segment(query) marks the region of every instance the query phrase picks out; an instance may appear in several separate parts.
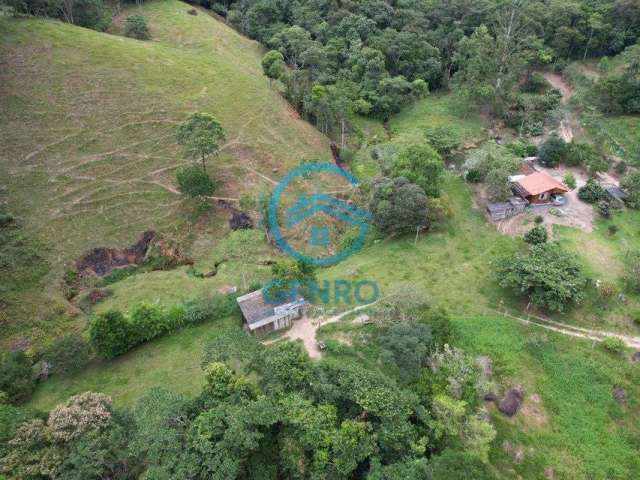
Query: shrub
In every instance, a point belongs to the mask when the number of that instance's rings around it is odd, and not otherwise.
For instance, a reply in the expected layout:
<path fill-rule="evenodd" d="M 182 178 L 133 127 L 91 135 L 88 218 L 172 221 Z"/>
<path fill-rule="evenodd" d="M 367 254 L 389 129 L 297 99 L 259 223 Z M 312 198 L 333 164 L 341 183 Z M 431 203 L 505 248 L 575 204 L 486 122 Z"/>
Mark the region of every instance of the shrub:
<path fill-rule="evenodd" d="M 533 228 L 525 234 L 524 239 L 527 243 L 534 245 L 544 243 L 547 241 L 548 237 L 547 231 L 545 227 L 540 225 Z"/>
<path fill-rule="evenodd" d="M 426 128 L 425 134 L 427 141 L 437 150 L 439 154 L 446 158 L 450 157 L 453 151 L 457 149 L 460 143 L 459 136 L 449 127 L 443 126 Z"/>
<path fill-rule="evenodd" d="M 625 349 L 625 345 L 624 341 L 618 338 L 614 337 L 607 337 L 602 341 L 602 345 L 604 349 L 611 353 L 618 354 L 622 353 Z"/>
<path fill-rule="evenodd" d="M 558 244 L 551 242 L 531 246 L 529 252 L 523 254 L 519 253 L 505 257 L 497 262 L 497 276 L 501 287 L 512 289 L 516 295 L 525 294 L 531 303 L 551 311 L 564 311 L 566 307 L 572 304 L 580 303 L 583 299 L 587 281 L 577 260 L 570 254 L 564 251 Z"/>
<path fill-rule="evenodd" d="M 481 181 L 483 177 L 483 176 L 479 169 L 475 168 L 470 168 L 466 173 L 465 177 L 468 182 L 473 183 L 477 183 Z"/>
<path fill-rule="evenodd" d="M 150 34 L 147 25 L 145 17 L 141 15 L 131 15 L 126 18 L 125 29 L 125 36 L 141 40 L 145 40 L 150 38 Z"/>
<path fill-rule="evenodd" d="M 622 180 L 620 184 L 621 188 L 627 193 L 627 198 L 624 200 L 628 207 L 636 209 L 640 209 L 640 171 L 637 170 L 627 174 Z"/>
<path fill-rule="evenodd" d="M 106 312 L 95 316 L 91 320 L 89 327 L 90 344 L 101 357 L 109 359 L 128 351 L 135 342 L 135 337 L 134 332 L 129 323 L 123 314 L 116 310 L 110 310 Z"/>
<path fill-rule="evenodd" d="M 616 234 L 619 231 L 619 227 L 618 226 L 614 224 L 610 224 L 608 227 L 608 232 L 610 236 L 612 236 Z"/>
<path fill-rule="evenodd" d="M 236 310 L 236 302 L 232 296 L 217 294 L 210 296 L 203 296 L 186 302 L 185 307 L 185 323 L 191 325 L 199 324 L 204 322 L 231 316 Z"/>
<path fill-rule="evenodd" d="M 592 145 L 584 143 L 573 142 L 567 145 L 565 163 L 570 166 L 583 166 L 587 167 L 592 163 L 596 162 L 601 155 L 598 152 Z"/>
<path fill-rule="evenodd" d="M 522 86 L 521 85 L 521 90 L 528 93 L 543 93 L 551 87 L 542 74 L 538 72 L 532 72 L 528 77 Z"/>
<path fill-rule="evenodd" d="M 66 335 L 56 340 L 49 348 L 44 356 L 44 360 L 50 364 L 51 370 L 54 374 L 61 374 L 63 375 L 80 370 L 88 364 L 90 359 L 90 347 L 83 339 L 75 335 Z"/>
<path fill-rule="evenodd" d="M 29 415 L 25 411 L 25 409 L 18 407 L 6 404 L 5 399 L 0 399 L 0 458 L 5 456 L 8 452 L 10 450 L 8 442 L 13 438 L 18 428 L 29 419 Z"/>
<path fill-rule="evenodd" d="M 453 212 L 451 205 L 447 197 L 441 197 L 437 198 L 427 198 L 427 221 L 429 228 L 433 228 L 442 225 L 452 218 Z"/>
<path fill-rule="evenodd" d="M 536 145 L 517 142 L 513 142 L 515 143 L 508 144 L 507 147 L 513 154 L 521 158 L 529 157 L 534 156 L 537 154 L 538 149 Z"/>
<path fill-rule="evenodd" d="M 0 392 L 4 392 L 8 401 L 14 404 L 20 403 L 26 401 L 30 396 L 35 388 L 35 382 L 32 377 L 32 365 L 30 360 L 24 352 L 20 351 L 4 353 L 0 359 Z"/>
<path fill-rule="evenodd" d="M 616 286 L 613 282 L 609 281 L 600 281 L 598 284 L 598 294 L 601 300 L 605 301 L 609 300 L 616 295 L 618 291 Z"/>
<path fill-rule="evenodd" d="M 0 228 L 3 228 L 8 226 L 14 223 L 16 218 L 12 215 L 8 213 L 0 213 Z"/>
<path fill-rule="evenodd" d="M 590 178 L 585 185 L 578 190 L 578 195 L 579 199 L 587 203 L 595 204 L 596 203 L 607 198 L 606 192 L 596 180 L 592 178 Z"/>
<path fill-rule="evenodd" d="M 624 269 L 624 279 L 629 289 L 636 292 L 640 292 L 640 251 L 628 251 L 625 256 Z"/>
<path fill-rule="evenodd" d="M 184 194 L 194 197 L 206 196 L 210 195 L 214 192 L 216 187 L 215 183 L 206 172 L 201 168 L 196 166 L 180 167 L 176 172 L 176 176 L 179 190 Z"/>
<path fill-rule="evenodd" d="M 576 188 L 577 184 L 575 176 L 570 172 L 568 172 L 564 175 L 563 180 L 564 184 L 572 190 Z"/>
<path fill-rule="evenodd" d="M 428 144 L 412 145 L 401 150 L 397 155 L 392 166 L 392 173 L 393 177 L 403 177 L 421 187 L 427 196 L 435 197 L 439 196 L 442 179 L 444 172 L 444 164 L 440 155 L 433 147 Z"/>
<path fill-rule="evenodd" d="M 540 215 L 536 215 L 536 217 L 534 219 L 534 223 L 537 225 L 539 225 L 543 223 L 544 222 L 544 218 Z"/>
<path fill-rule="evenodd" d="M 180 328 L 185 325 L 186 307 L 181 304 L 177 304 L 167 309 L 165 313 L 165 317 L 166 329 L 169 331 L 176 330 Z"/>
<path fill-rule="evenodd" d="M 558 135 L 552 135 L 540 146 L 538 153 L 541 163 L 548 167 L 555 167 L 564 161 L 567 154 L 567 145 Z"/>
<path fill-rule="evenodd" d="M 611 207 L 610 203 L 606 200 L 601 200 L 596 204 L 595 209 L 602 217 L 606 218 L 610 218 L 612 212 L 611 211 Z"/>
<path fill-rule="evenodd" d="M 496 168 L 488 172 L 485 179 L 488 195 L 492 201 L 505 201 L 512 195 L 511 184 L 509 178 L 511 171 L 505 168 Z"/>
<path fill-rule="evenodd" d="M 135 343 L 138 344 L 153 339 L 168 330 L 168 328 L 163 311 L 158 305 L 153 305 L 145 303 L 141 303 L 133 307 L 130 316 L 130 324 L 135 336 Z"/>

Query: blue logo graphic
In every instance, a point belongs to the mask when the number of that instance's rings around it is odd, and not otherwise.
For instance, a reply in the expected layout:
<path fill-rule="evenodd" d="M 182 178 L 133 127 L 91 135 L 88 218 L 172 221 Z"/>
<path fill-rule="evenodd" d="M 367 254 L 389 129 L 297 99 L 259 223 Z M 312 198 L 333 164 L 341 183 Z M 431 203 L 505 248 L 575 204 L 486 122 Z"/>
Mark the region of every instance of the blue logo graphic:
<path fill-rule="evenodd" d="M 353 186 L 358 184 L 356 177 L 335 165 L 330 163 L 313 163 L 303 165 L 288 173 L 283 180 L 279 182 L 274 191 L 269 205 L 268 216 L 269 228 L 277 244 L 283 252 L 296 259 L 310 265 L 319 266 L 328 266 L 333 265 L 343 260 L 361 248 L 365 240 L 369 227 L 368 223 L 370 216 L 369 212 L 360 209 L 345 201 L 324 193 L 317 193 L 310 195 L 299 195 L 294 204 L 285 211 L 284 227 L 291 228 L 321 213 L 354 226 L 358 228 L 358 234 L 354 241 L 346 248 L 333 255 L 321 257 L 312 257 L 296 250 L 283 236 L 278 219 L 278 211 L 283 194 L 292 181 L 298 178 L 307 178 L 313 174 L 334 174 L 346 180 Z M 310 246 L 329 248 L 330 244 L 330 234 L 328 226 L 322 226 L 312 225 L 310 232 Z"/>

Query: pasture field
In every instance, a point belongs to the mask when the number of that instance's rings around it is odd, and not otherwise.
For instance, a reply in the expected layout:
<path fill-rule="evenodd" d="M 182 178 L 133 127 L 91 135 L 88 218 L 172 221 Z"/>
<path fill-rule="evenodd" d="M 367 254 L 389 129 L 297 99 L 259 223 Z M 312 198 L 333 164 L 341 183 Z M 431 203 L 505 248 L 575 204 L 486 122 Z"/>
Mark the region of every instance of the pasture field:
<path fill-rule="evenodd" d="M 88 249 L 99 246 L 123 247 L 134 242 L 144 230 L 153 229 L 179 242 L 197 261 L 208 257 L 216 241 L 227 233 L 226 213 L 219 208 L 200 216 L 195 205 L 177 194 L 174 169 L 189 163 L 174 139 L 176 125 L 194 111 L 206 111 L 220 119 L 228 138 L 218 158 L 210 160 L 210 169 L 220 184 L 218 196 L 238 198 L 244 193 L 255 195 L 270 188 L 283 172 L 309 158 L 329 158 L 328 140 L 301 119 L 261 73 L 260 60 L 263 50 L 202 10 L 195 16 L 186 13 L 191 7 L 176 0 L 157 0 L 142 7 L 149 20 L 152 39 L 145 42 L 76 27 L 57 21 L 0 17 L 0 165 L 0 199 L 22 224 L 22 235 L 38 246 L 49 273 L 37 287 L 15 292 L 3 304 L 3 346 L 21 337 L 40 344 L 69 327 L 59 284 L 66 265 Z"/>

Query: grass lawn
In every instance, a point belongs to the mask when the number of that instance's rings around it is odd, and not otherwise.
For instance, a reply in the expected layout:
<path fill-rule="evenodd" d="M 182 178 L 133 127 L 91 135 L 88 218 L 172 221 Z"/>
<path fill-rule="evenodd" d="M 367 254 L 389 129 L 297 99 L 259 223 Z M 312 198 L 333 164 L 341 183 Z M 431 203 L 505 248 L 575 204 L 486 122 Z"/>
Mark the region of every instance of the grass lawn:
<path fill-rule="evenodd" d="M 454 215 L 443 230 L 422 234 L 414 246 L 415 235 L 408 235 L 404 237 L 384 240 L 368 246 L 349 259 L 323 272 L 322 277 L 329 279 L 371 279 L 378 282 L 382 297 L 401 285 L 413 288 L 431 298 L 433 302 L 456 312 L 482 312 L 485 307 L 497 305 L 501 298 L 501 292 L 493 276 L 490 262 L 498 256 L 514 251 L 518 243 L 511 238 L 500 234 L 487 221 L 483 213 L 474 207 L 470 191 L 461 178 L 447 175 L 444 189 Z"/>
<path fill-rule="evenodd" d="M 591 279 L 609 282 L 615 285 L 619 293 L 623 293 L 625 298 L 623 303 L 616 295 L 608 301 L 601 301 L 596 290 L 592 288 L 585 304 L 568 315 L 567 321 L 594 326 L 601 329 L 615 330 L 640 336 L 640 328 L 633 320 L 633 316 L 640 311 L 640 296 L 627 291 L 621 278 L 624 273 L 624 256 L 628 250 L 640 250 L 640 211 L 625 210 L 606 220 L 600 219 L 596 221 L 593 232 L 588 233 L 577 229 L 555 226 L 553 235 L 571 251 L 576 253 L 584 266 L 586 273 Z M 609 232 L 608 227 L 614 223 L 619 229 L 613 236 Z"/>
<path fill-rule="evenodd" d="M 153 39 L 140 41 L 77 27 L 53 20 L 0 17 L 0 56 L 3 60 L 0 78 L 0 199 L 22 222 L 25 236 L 44 246 L 41 251 L 50 267 L 43 288 L 10 298 L 4 316 L 19 327 L 4 331 L 0 344 L 6 346 L 18 337 L 41 343 L 49 338 L 48 323 L 65 311 L 59 284 L 64 266 L 90 248 L 101 246 L 124 246 L 133 243 L 144 230 L 153 229 L 175 239 L 198 260 L 207 258 L 218 239 L 226 234 L 228 213 L 220 208 L 198 218 L 195 207 L 175 192 L 175 168 L 189 163 L 175 141 L 175 125 L 195 110 L 213 113 L 224 126 L 228 140 L 219 157 L 211 161 L 211 170 L 220 184 L 218 195 L 237 198 L 244 193 L 256 195 L 273 187 L 272 180 L 306 158 L 329 158 L 328 140 L 300 118 L 260 72 L 261 48 L 200 9 L 197 17 L 186 13 L 192 7 L 176 0 L 156 0 L 141 7 L 148 19 Z"/>
<path fill-rule="evenodd" d="M 418 101 L 404 109 L 390 120 L 389 124 L 390 130 L 396 141 L 424 141 L 424 128 L 447 127 L 465 144 L 473 144 L 485 138 L 481 118 L 473 105 L 468 104 L 465 100 L 455 95 L 446 93 L 434 93 Z"/>

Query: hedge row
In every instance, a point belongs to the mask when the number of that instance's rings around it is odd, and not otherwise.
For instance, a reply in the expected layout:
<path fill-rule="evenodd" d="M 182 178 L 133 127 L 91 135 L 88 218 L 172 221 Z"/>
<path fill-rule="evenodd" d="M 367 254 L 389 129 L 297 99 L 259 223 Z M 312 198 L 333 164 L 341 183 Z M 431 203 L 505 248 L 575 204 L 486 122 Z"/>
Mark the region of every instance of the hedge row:
<path fill-rule="evenodd" d="M 237 310 L 235 296 L 216 294 L 209 296 L 205 296 L 166 308 L 155 304 L 141 303 L 132 308 L 129 315 L 117 310 L 110 310 L 104 313 L 96 315 L 91 319 L 89 330 L 90 343 L 98 355 L 107 359 L 113 358 L 126 352 L 134 347 L 168 332 L 177 330 L 185 326 L 194 325 L 219 318 L 223 318 L 234 314 Z"/>

